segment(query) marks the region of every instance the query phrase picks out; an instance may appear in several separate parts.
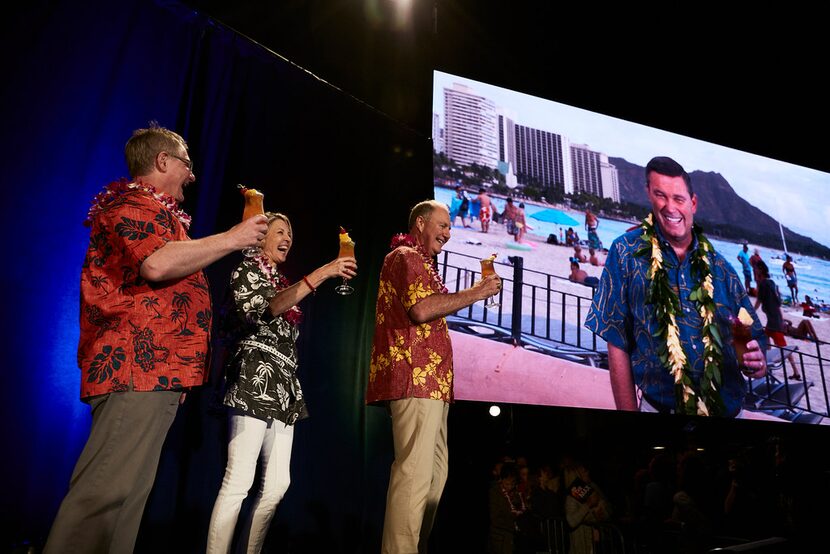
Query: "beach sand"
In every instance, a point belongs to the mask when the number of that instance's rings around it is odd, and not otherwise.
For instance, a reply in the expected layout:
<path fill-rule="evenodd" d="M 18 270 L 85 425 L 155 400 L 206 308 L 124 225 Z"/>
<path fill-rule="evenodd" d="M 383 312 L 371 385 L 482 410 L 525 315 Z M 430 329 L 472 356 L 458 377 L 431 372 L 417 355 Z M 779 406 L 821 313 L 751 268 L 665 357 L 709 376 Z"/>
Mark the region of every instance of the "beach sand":
<path fill-rule="evenodd" d="M 477 220 L 470 229 L 454 225 L 451 230 L 451 239 L 445 247 L 446 250 L 468 254 L 482 258 L 489 256 L 493 253 L 497 254 L 496 264 L 509 264 L 508 256 L 521 256 L 524 260 L 523 265 L 524 269 L 556 276 L 560 279 L 557 285 L 564 285 L 567 291 L 585 297 L 591 297 L 591 287 L 568 281 L 570 270 L 570 259 L 574 254 L 574 248 L 570 246 L 546 244 L 547 237 L 528 234 L 523 241 L 523 247 L 532 246 L 529 250 L 511 248 L 516 244 L 513 237 L 507 234 L 504 225 L 491 223 L 489 233 L 482 233 Z M 593 266 L 586 262 L 580 264 L 580 268 L 585 270 L 588 275 L 600 278 L 602 266 Z M 497 265 L 497 270 L 501 276 L 510 277 L 510 267 L 503 266 L 501 270 Z M 526 275 L 526 282 L 542 282 L 537 278 Z M 477 270 L 477 264 L 471 259 L 469 267 Z M 605 260 L 605 253 L 599 253 L 600 262 Z M 583 248 L 583 255 L 588 256 L 587 248 Z"/>

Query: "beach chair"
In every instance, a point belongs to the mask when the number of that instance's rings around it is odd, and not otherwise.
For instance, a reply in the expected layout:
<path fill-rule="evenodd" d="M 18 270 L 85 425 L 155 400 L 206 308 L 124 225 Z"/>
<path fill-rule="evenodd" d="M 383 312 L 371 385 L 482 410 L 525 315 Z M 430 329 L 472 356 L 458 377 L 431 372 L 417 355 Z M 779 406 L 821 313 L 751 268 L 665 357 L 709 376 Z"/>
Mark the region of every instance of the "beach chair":
<path fill-rule="evenodd" d="M 792 420 L 800 411 L 797 405 L 804 396 L 808 388 L 814 384 L 806 380 L 806 376 L 800 381 L 791 380 L 786 377 L 787 359 L 790 355 L 798 351 L 798 346 L 788 346 L 786 347 L 774 347 L 766 352 L 767 364 L 767 375 L 763 377 L 749 380 L 748 387 L 748 393 L 744 400 L 744 407 L 754 411 L 765 411 L 786 419 Z M 779 370 L 783 371 L 783 381 L 774 374 Z"/>

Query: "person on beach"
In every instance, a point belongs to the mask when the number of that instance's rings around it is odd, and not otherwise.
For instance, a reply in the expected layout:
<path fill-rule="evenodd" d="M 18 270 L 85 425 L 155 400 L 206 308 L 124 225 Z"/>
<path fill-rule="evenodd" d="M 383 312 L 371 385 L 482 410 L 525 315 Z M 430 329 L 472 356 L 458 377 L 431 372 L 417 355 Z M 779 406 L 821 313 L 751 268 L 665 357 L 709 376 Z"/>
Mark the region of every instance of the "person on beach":
<path fill-rule="evenodd" d="M 490 198 L 484 188 L 480 188 L 479 191 L 478 200 L 480 207 L 479 217 L 481 228 L 481 232 L 485 233 L 489 233 L 489 226 L 492 215 L 492 203 Z"/>
<path fill-rule="evenodd" d="M 588 262 L 588 258 L 582 251 L 581 247 L 578 243 L 574 245 L 574 258 L 578 260 L 579 262 L 584 263 Z"/>
<path fill-rule="evenodd" d="M 748 377 L 757 378 L 766 375 L 766 338 L 763 327 L 734 269 L 714 248 L 693 220 L 698 205 L 688 173 L 673 159 L 660 156 L 649 161 L 645 169 L 646 187 L 652 210 L 639 227 L 620 236 L 612 244 L 585 325 L 607 342 L 611 387 L 617 409 L 695 415 L 734 417 L 740 414 L 747 387 L 740 366 Z M 742 360 L 738 360 L 731 342 L 730 316 L 737 316 L 742 308 L 752 316 L 751 339 Z"/>
<path fill-rule="evenodd" d="M 801 303 L 802 311 L 802 315 L 806 317 L 813 317 L 818 318 L 817 309 L 810 296 L 805 294 L 805 300 Z"/>
<path fill-rule="evenodd" d="M 449 212 L 451 224 L 453 226 L 458 215 L 462 202 L 464 198 L 464 194 L 461 186 L 455 186 L 455 193 L 451 200 L 449 207 Z"/>
<path fill-rule="evenodd" d="M 593 247 L 589 247 L 589 255 L 588 259 L 590 264 L 594 266 L 603 266 L 604 262 L 599 259 L 596 251 Z"/>
<path fill-rule="evenodd" d="M 515 242 L 521 242 L 525 235 L 527 231 L 527 225 L 525 211 L 525 206 L 523 202 L 520 202 L 518 208 L 515 224 L 516 224 L 517 232 L 515 236 Z"/>
<path fill-rule="evenodd" d="M 518 207 L 514 205 L 512 197 L 507 197 L 506 204 L 501 216 L 503 224 L 504 224 L 508 234 L 514 237 L 514 241 L 518 231 L 518 227 L 515 225 L 518 217 Z"/>
<path fill-rule="evenodd" d="M 566 233 L 565 238 L 565 242 L 567 246 L 574 246 L 578 245 L 580 240 L 578 235 L 571 226 L 569 227 Z"/>
<path fill-rule="evenodd" d="M 784 333 L 787 335 L 797 339 L 818 342 L 819 340 L 815 329 L 811 321 L 805 320 L 800 321 L 798 325 L 794 326 L 792 321 L 784 318 L 783 323 Z"/>
<path fill-rule="evenodd" d="M 756 311 L 760 305 L 767 317 L 765 331 L 776 347 L 786 347 L 787 343 L 784 334 L 783 317 L 780 294 L 777 285 L 769 276 L 769 269 L 765 262 L 760 261 L 757 265 L 759 279 L 757 297 L 754 307 Z M 792 353 L 790 351 L 788 358 L 793 372 L 790 379 L 802 380 Z"/>
<path fill-rule="evenodd" d="M 448 473 L 447 421 L 449 406 L 453 401 L 453 352 L 445 316 L 499 293 L 501 281 L 497 274 L 486 277 L 469 288 L 449 294 L 438 272 L 435 258 L 450 238 L 451 228 L 447 206 L 429 199 L 412 207 L 409 218 L 409 233 L 393 236 L 390 253 L 385 257 L 381 270 L 366 397 L 366 404 L 385 406 L 390 414 L 394 454 L 387 494 L 381 553 L 405 553 L 426 552 L 429 536 Z"/>
<path fill-rule="evenodd" d="M 587 239 L 590 247 L 597 249 L 601 249 L 601 243 L 596 231 L 599 225 L 599 221 L 596 215 L 592 213 L 590 209 L 587 209 L 585 215 L 585 221 L 584 226 L 587 232 Z"/>
<path fill-rule="evenodd" d="M 798 304 L 798 295 L 797 276 L 794 264 L 792 262 L 792 258 L 790 255 L 786 255 L 786 259 L 782 266 L 782 271 L 785 277 L 786 282 L 791 294 L 792 304 Z"/>
<path fill-rule="evenodd" d="M 753 274 L 752 266 L 748 252 L 748 244 L 743 242 L 742 250 L 738 253 L 737 258 L 741 266 L 743 274 L 745 289 L 748 293 L 751 289 L 751 285 Z"/>
<path fill-rule="evenodd" d="M 758 262 L 762 260 L 759 249 L 755 248 L 752 255 L 749 260 L 749 262 L 752 268 L 753 273 L 753 277 L 756 284 L 756 289 L 759 285 L 759 280 L 756 266 Z"/>
<path fill-rule="evenodd" d="M 581 269 L 579 263 L 575 258 L 571 258 L 570 263 L 571 272 L 569 276 L 570 281 L 586 285 L 595 288 L 599 283 L 598 277 L 589 276 L 586 271 Z"/>

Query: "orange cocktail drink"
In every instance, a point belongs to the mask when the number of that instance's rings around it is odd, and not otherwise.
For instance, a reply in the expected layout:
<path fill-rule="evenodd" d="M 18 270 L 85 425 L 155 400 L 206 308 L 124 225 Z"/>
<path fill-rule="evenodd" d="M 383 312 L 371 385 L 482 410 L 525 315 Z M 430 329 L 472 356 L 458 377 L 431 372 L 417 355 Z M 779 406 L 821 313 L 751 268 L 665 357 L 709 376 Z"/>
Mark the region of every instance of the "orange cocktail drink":
<path fill-rule="evenodd" d="M 242 187 L 241 188 L 245 203 L 243 211 L 242 219 L 246 220 L 257 215 L 264 215 L 265 213 L 263 201 L 264 201 L 264 194 L 258 190 Z"/>

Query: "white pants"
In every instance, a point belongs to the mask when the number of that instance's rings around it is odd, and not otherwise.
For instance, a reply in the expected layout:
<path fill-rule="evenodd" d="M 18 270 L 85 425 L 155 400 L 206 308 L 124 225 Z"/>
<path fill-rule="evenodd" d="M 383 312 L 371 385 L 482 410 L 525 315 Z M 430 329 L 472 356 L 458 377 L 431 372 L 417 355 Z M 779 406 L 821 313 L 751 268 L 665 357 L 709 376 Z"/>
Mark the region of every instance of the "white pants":
<path fill-rule="evenodd" d="M 265 421 L 245 415 L 231 414 L 229 420 L 228 460 L 222 484 L 214 506 L 209 526 L 207 548 L 207 554 L 229 554 L 241 506 L 253 484 L 258 460 L 262 463 L 261 479 L 256 497 L 240 532 L 237 551 L 257 554 L 261 551 L 272 518 L 278 505 L 290 484 L 290 460 L 294 428 L 276 420 Z"/>

